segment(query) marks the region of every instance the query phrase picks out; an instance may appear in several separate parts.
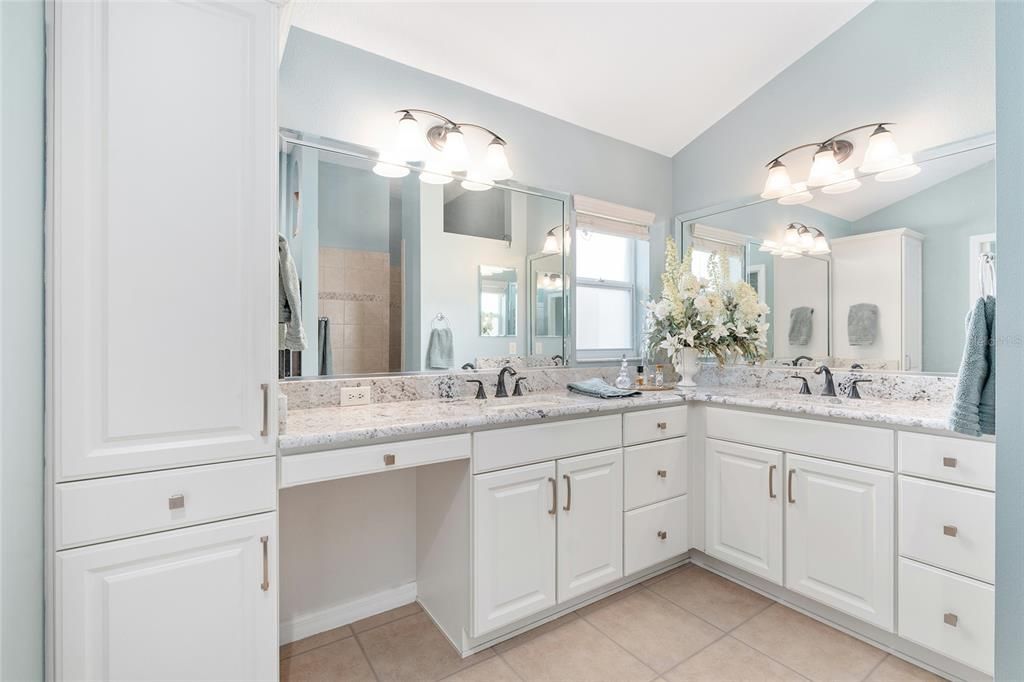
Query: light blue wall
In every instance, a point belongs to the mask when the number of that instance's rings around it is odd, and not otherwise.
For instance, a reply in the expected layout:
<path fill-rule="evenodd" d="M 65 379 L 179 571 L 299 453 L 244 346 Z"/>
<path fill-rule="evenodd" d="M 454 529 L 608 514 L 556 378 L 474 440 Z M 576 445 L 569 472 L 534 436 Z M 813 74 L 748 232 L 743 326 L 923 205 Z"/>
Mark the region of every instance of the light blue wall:
<path fill-rule="evenodd" d="M 996 397 L 999 418 L 997 423 L 996 498 L 996 653 L 995 680 L 1024 680 L 1024 581 L 1021 576 L 1024 565 L 1024 455 L 1024 419 L 1019 418 L 1024 400 L 1024 319 L 1024 240 L 1024 133 L 1024 21 L 1024 2 L 1000 2 L 996 11 L 997 107 L 997 127 L 999 146 L 996 162 L 997 182 L 997 211 L 999 266 L 997 270 L 998 302 L 996 361 L 999 372 Z"/>
<path fill-rule="evenodd" d="M 908 2 L 877 0 L 689 144 L 673 157 L 673 198 L 675 213 L 685 213 L 760 193 L 765 179 L 764 165 L 777 154 L 799 144 L 824 139 L 844 129 L 878 120 L 895 121 L 898 142 L 906 149 L 922 149 L 994 131 L 993 2 Z M 810 164 L 810 150 L 789 156 L 786 162 L 794 178 L 805 178 Z M 866 139 L 867 131 L 854 141 Z"/>
<path fill-rule="evenodd" d="M 435 110 L 459 120 L 477 122 L 495 130 L 509 141 L 508 156 L 518 182 L 546 189 L 586 195 L 655 212 L 657 222 L 652 232 L 652 244 L 663 243 L 672 212 L 671 183 L 672 161 L 667 157 L 585 129 L 509 101 L 294 27 L 290 33 L 280 73 L 279 96 L 279 123 L 283 126 L 378 148 L 387 148 L 393 144 L 396 108 L 413 107 Z M 652 256 L 656 268 L 651 277 L 658 278 L 663 258 Z M 555 72 L 537 77 L 558 78 Z"/>
<path fill-rule="evenodd" d="M 388 252 L 390 239 L 390 180 L 374 174 L 364 167 L 349 167 L 327 162 L 320 162 L 318 175 L 319 246 L 365 251 Z"/>
<path fill-rule="evenodd" d="M 924 234 L 923 259 L 923 372 L 956 372 L 961 358 L 964 340 L 964 319 L 969 303 L 969 239 L 971 235 L 995 232 L 995 163 L 990 162 L 943 182 L 854 222 L 851 229 L 854 234 L 897 228 L 908 228 Z"/>
<path fill-rule="evenodd" d="M 0 2 L 0 157 L 0 376 L 0 680 L 40 680 L 43 676 L 43 281 L 44 113 L 45 55 L 43 2 L 35 0 L 20 2 Z"/>

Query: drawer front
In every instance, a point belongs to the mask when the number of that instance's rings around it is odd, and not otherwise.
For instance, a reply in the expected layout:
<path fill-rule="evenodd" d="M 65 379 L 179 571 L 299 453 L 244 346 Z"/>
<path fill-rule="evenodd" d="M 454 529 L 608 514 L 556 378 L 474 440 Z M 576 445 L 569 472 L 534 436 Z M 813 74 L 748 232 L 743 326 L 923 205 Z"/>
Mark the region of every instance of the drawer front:
<path fill-rule="evenodd" d="M 439 462 L 470 458 L 471 440 L 469 434 L 458 435 L 357 447 L 304 454 L 281 456 L 281 487 L 288 487 L 321 481 L 363 475 Z"/>
<path fill-rule="evenodd" d="M 626 576 L 682 554 L 689 549 L 688 532 L 688 497 L 684 495 L 679 497 L 628 512 L 624 516 L 624 568 Z"/>
<path fill-rule="evenodd" d="M 648 442 L 681 436 L 687 432 L 687 407 L 679 405 L 671 407 L 625 413 L 623 417 L 623 438 L 624 444 L 629 445 Z"/>
<path fill-rule="evenodd" d="M 899 635 L 987 674 L 992 675 L 994 664 L 994 590 L 992 586 L 901 558 L 899 565 Z"/>
<path fill-rule="evenodd" d="M 485 431 L 473 434 L 473 472 L 478 473 L 581 454 L 619 448 L 622 443 L 622 418 L 620 414 Z"/>
<path fill-rule="evenodd" d="M 259 459 L 60 484 L 54 487 L 56 547 L 61 549 L 197 524 L 275 509 L 277 497 L 276 458 Z"/>
<path fill-rule="evenodd" d="M 707 408 L 707 436 L 800 454 L 804 454 L 881 469 L 894 470 L 894 431 L 871 427 L 716 408 Z"/>
<path fill-rule="evenodd" d="M 687 441 L 685 437 L 628 447 L 625 451 L 625 484 L 624 503 L 627 510 L 633 509 L 669 499 L 688 492 L 688 466 Z"/>
<path fill-rule="evenodd" d="M 901 476 L 899 481 L 900 497 L 900 520 L 899 543 L 901 555 L 975 578 L 990 583 L 994 583 L 995 535 L 995 494 Z"/>
<path fill-rule="evenodd" d="M 899 437 L 899 468 L 902 473 L 995 491 L 995 443 L 969 440 L 923 434 L 900 432 Z"/>

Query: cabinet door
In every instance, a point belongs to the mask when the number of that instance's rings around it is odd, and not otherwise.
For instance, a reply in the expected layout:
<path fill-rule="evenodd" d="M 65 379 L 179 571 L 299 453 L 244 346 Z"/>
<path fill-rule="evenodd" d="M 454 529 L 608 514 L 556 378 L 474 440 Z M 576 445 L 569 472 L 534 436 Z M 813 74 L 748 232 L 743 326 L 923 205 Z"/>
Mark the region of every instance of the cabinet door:
<path fill-rule="evenodd" d="M 558 526 L 558 602 L 564 602 L 618 579 L 623 576 L 623 502 L 622 449 L 559 460 L 557 466 L 560 491 Z"/>
<path fill-rule="evenodd" d="M 473 476 L 473 534 L 474 634 L 478 636 L 556 604 L 556 469 L 554 461 Z"/>
<path fill-rule="evenodd" d="M 783 495 L 782 452 L 708 439 L 706 443 L 706 553 L 723 561 L 781 585 L 783 581 Z"/>
<path fill-rule="evenodd" d="M 276 131 L 275 127 L 276 7 L 272 2 L 155 0 L 147 2 L 55 2 L 50 56 L 53 66 L 51 172 L 49 193 L 52 201 L 48 301 L 54 442 L 58 481 L 272 454 L 276 442 L 272 395 L 277 341 Z"/>
<path fill-rule="evenodd" d="M 894 475 L 887 472 L 787 454 L 786 555 L 786 587 L 889 631 L 893 631 L 894 593 Z"/>
<path fill-rule="evenodd" d="M 276 513 L 267 514 L 57 553 L 56 565 L 57 611 L 56 632 L 56 679 L 153 680 L 275 680 L 278 672 Z"/>

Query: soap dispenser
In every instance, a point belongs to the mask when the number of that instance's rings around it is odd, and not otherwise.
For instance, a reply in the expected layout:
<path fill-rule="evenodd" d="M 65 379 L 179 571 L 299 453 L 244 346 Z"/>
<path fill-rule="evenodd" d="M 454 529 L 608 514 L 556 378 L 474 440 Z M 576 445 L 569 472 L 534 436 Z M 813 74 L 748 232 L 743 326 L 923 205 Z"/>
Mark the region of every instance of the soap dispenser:
<path fill-rule="evenodd" d="M 621 362 L 620 370 L 616 379 L 615 382 L 616 387 L 622 389 L 628 389 L 631 385 L 631 380 L 629 376 L 627 361 L 626 356 L 623 354 Z"/>

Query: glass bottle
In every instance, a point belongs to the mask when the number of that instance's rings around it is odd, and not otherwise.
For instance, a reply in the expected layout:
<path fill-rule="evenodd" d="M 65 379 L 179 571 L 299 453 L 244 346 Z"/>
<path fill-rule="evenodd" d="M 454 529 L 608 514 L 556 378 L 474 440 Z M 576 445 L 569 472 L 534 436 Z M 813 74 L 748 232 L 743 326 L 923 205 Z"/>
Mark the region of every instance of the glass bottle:
<path fill-rule="evenodd" d="M 655 367 L 655 374 L 654 385 L 659 388 L 664 387 L 664 369 L 662 364 L 656 364 Z"/>

